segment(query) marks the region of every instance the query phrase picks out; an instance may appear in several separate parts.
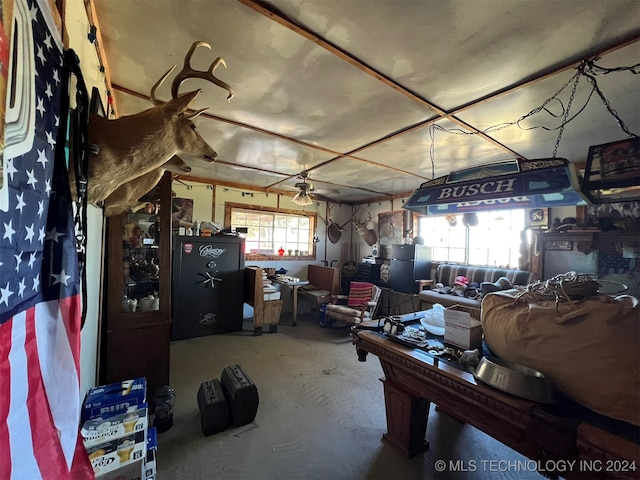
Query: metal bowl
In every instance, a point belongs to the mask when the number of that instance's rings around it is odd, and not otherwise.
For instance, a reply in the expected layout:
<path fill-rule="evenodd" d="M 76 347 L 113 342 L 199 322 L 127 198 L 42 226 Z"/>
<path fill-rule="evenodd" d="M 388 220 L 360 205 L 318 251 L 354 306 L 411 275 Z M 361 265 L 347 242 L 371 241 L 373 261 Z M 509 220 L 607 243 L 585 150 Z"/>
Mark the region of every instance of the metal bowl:
<path fill-rule="evenodd" d="M 543 373 L 525 366 L 511 362 L 506 361 L 496 357 L 484 356 L 480 361 L 474 373 L 475 378 L 493 387 L 510 394 L 537 402 L 550 404 L 555 402 L 555 398 L 553 384 Z"/>

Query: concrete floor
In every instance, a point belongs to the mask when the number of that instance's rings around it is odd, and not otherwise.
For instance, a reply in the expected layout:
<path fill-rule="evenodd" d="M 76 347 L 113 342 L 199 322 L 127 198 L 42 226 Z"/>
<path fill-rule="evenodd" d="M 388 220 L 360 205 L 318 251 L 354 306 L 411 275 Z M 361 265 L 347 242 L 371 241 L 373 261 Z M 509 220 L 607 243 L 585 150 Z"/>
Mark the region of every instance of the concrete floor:
<path fill-rule="evenodd" d="M 316 312 L 298 316 L 298 327 L 291 327 L 291 314 L 283 314 L 277 333 L 253 337 L 251 320 L 245 320 L 243 332 L 190 339 L 173 342 L 171 349 L 171 384 L 176 390 L 173 428 L 159 435 L 157 480 L 236 479 L 463 479 L 541 479 L 524 457 L 470 426 L 458 422 L 431 407 L 427 433 L 430 450 L 407 461 L 381 439 L 386 427 L 381 368 L 378 358 L 370 354 L 366 363 L 358 362 L 354 346 L 346 329 L 322 329 L 316 322 Z M 258 388 L 260 402 L 255 422 L 241 427 L 231 427 L 220 433 L 206 437 L 201 433 L 197 394 L 201 382 L 220 377 L 224 366 L 241 364 Z M 436 472 L 436 461 L 442 459 L 448 463 L 443 472 Z M 448 464 L 458 461 L 457 472 Z"/>

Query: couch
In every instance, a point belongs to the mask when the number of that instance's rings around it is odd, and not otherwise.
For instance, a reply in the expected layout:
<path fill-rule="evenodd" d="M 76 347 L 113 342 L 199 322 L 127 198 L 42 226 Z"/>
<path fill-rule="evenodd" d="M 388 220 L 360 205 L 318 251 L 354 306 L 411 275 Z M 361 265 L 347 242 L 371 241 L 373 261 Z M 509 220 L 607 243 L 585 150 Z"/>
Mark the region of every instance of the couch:
<path fill-rule="evenodd" d="M 435 285 L 430 289 L 419 291 L 420 309 L 427 309 L 437 303 L 447 307 L 454 305 L 460 305 L 473 308 L 480 308 L 481 298 L 475 297 L 475 291 L 471 298 L 464 295 L 464 291 L 459 295 L 455 293 L 448 293 L 454 284 L 456 277 L 463 276 L 468 279 L 469 285 L 475 282 L 480 285 L 484 282 L 495 282 L 502 277 L 506 277 L 512 285 L 528 285 L 537 281 L 537 275 L 532 272 L 523 270 L 473 266 L 458 264 L 439 264 L 436 270 L 434 281 L 436 285 L 440 283 L 445 287 L 436 289 Z"/>

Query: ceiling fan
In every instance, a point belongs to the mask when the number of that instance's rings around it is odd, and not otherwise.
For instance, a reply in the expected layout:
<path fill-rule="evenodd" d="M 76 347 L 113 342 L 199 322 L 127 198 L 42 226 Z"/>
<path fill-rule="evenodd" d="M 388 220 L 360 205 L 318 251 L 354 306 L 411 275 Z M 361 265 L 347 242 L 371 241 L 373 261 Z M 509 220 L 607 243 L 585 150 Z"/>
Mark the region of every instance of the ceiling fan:
<path fill-rule="evenodd" d="M 295 204 L 303 206 L 307 206 L 313 203 L 312 197 L 314 194 L 314 188 L 313 184 L 307 182 L 308 174 L 307 172 L 303 172 L 298 175 L 302 180 L 302 182 L 295 183 L 295 187 L 298 191 L 292 200 Z"/>

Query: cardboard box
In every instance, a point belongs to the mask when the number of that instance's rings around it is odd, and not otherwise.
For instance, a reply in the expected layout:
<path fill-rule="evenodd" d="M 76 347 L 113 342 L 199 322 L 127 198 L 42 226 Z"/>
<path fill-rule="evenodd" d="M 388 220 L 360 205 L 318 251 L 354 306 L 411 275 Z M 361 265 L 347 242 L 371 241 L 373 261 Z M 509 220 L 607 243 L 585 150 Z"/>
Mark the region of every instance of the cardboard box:
<path fill-rule="evenodd" d="M 126 381 L 95 387 L 90 389 L 86 396 L 83 406 L 82 413 L 82 420 L 83 422 L 89 419 L 125 411 L 129 408 L 146 402 L 146 378 L 142 377 Z"/>
<path fill-rule="evenodd" d="M 479 348 L 482 346 L 482 329 L 480 325 L 469 328 L 460 326 L 455 324 L 445 324 L 445 329 L 444 342 L 467 350 Z"/>
<path fill-rule="evenodd" d="M 142 471 L 144 460 L 146 456 L 146 428 L 145 430 L 133 433 L 127 436 L 106 442 L 86 449 L 90 461 L 95 475 L 102 480 L 105 478 L 119 478 L 118 474 L 111 477 L 104 477 L 104 475 L 127 466 L 125 472 L 133 472 L 137 469 L 137 475 L 140 476 Z M 130 465 L 136 463 L 136 468 Z"/>
<path fill-rule="evenodd" d="M 482 330 L 480 321 L 474 318 L 467 312 L 452 307 L 444 310 L 445 329 L 444 342 L 448 343 L 466 350 L 478 348 L 482 347 Z"/>
<path fill-rule="evenodd" d="M 154 478 L 156 474 L 157 469 L 156 464 L 156 457 L 157 449 L 148 449 L 143 469 L 144 471 L 142 477 L 143 479 L 148 480 Z"/>
<path fill-rule="evenodd" d="M 468 312 L 454 308 L 454 307 L 444 309 L 444 313 L 445 327 L 447 323 L 457 325 L 462 327 L 469 328 L 481 325 L 480 321 L 472 317 Z"/>
<path fill-rule="evenodd" d="M 129 408 L 127 411 L 112 415 L 94 418 L 85 421 L 81 429 L 81 433 L 85 448 L 94 447 L 102 444 L 108 442 L 129 436 L 134 433 L 147 430 L 148 423 L 147 408 L 146 403 L 138 406 Z"/>
<path fill-rule="evenodd" d="M 143 476 L 144 462 L 140 460 L 116 469 L 96 476 L 96 480 L 148 480 Z"/>
<path fill-rule="evenodd" d="M 158 443 L 157 438 L 157 432 L 155 427 L 150 427 L 148 431 L 147 442 L 147 452 L 144 466 L 143 471 L 142 478 L 146 480 L 151 480 L 155 477 L 157 469 L 156 462 L 157 447 Z"/>

